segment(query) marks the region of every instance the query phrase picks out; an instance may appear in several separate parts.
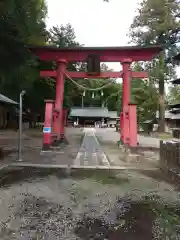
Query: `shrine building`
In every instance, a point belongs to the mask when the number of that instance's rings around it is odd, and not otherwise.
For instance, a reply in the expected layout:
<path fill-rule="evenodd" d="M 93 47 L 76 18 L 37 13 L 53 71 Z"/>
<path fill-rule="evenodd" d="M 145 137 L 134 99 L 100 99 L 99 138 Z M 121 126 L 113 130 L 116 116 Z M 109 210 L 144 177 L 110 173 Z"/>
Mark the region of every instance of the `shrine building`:
<path fill-rule="evenodd" d="M 100 126 L 115 127 L 116 123 L 119 119 L 119 116 L 118 116 L 116 111 L 108 111 L 108 109 L 104 107 L 72 107 L 69 116 L 69 120 L 70 120 L 76 123 L 77 125 L 82 126 Z"/>

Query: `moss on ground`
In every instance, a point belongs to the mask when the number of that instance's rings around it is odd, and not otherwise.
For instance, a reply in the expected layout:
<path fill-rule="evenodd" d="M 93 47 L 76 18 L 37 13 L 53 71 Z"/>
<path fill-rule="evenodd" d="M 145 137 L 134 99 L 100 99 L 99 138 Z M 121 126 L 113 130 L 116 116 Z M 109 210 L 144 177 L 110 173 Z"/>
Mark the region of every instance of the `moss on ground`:
<path fill-rule="evenodd" d="M 99 183 L 107 185 L 120 185 L 129 182 L 128 178 L 126 177 L 122 177 L 116 176 L 116 172 L 112 172 L 108 170 L 107 171 L 103 169 L 103 170 L 77 170 L 72 173 L 72 177 L 78 179 L 90 179 Z"/>

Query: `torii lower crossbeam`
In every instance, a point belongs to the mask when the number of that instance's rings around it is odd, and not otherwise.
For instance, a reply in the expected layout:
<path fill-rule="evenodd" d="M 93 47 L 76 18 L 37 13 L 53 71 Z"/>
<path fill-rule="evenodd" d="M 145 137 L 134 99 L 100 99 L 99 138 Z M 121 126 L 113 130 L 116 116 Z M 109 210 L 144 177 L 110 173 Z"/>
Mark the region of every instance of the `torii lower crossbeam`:
<path fill-rule="evenodd" d="M 122 78 L 122 76 L 123 72 L 121 71 L 119 72 L 101 72 L 101 74 L 99 75 L 93 77 L 95 78 Z M 88 78 L 92 78 L 92 76 L 87 74 L 86 72 L 79 72 L 67 71 L 66 73 L 69 77 L 74 78 L 80 79 L 80 78 L 84 79 Z M 55 70 L 41 70 L 40 72 L 40 76 L 43 77 L 51 77 L 56 78 L 57 76 L 57 71 Z M 146 72 L 133 72 L 135 71 L 131 72 L 131 77 L 134 78 L 148 78 L 148 73 Z"/>

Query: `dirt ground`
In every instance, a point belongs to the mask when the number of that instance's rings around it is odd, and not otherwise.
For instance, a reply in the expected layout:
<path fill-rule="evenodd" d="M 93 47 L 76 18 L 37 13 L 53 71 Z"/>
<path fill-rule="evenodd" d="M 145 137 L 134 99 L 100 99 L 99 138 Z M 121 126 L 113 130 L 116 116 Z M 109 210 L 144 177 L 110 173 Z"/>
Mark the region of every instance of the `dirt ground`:
<path fill-rule="evenodd" d="M 137 153 L 133 154 L 132 154 L 127 153 L 126 155 L 121 147 L 118 147 L 117 141 L 118 141 L 120 137 L 118 133 L 113 129 L 109 129 L 105 131 L 102 129 L 98 129 L 96 134 L 99 142 L 100 142 L 101 146 L 101 147 L 107 156 L 112 165 L 118 166 L 119 165 L 127 167 L 136 167 L 142 169 L 146 169 L 159 168 L 159 143 L 155 142 L 154 145 L 151 145 L 152 139 L 150 138 L 149 140 L 147 137 L 145 141 L 143 136 L 140 147 Z M 160 140 L 155 139 L 158 141 Z M 144 145 L 143 143 L 144 140 Z"/>
<path fill-rule="evenodd" d="M 43 139 L 43 135 L 41 130 L 30 130 L 24 131 L 22 141 L 22 158 L 24 162 L 35 163 L 63 164 L 72 164 L 72 163 L 78 152 L 82 140 L 83 134 L 82 129 L 68 128 L 66 130 L 66 136 L 68 140 L 68 145 L 64 144 L 61 145 L 61 148 L 57 149 L 57 151 L 52 153 L 46 153 L 48 154 L 42 152 Z M 0 132 L 0 145 L 3 149 L 5 153 L 5 157 L 1 161 L 0 168 L 2 164 L 4 164 L 18 160 L 18 133 L 13 131 L 6 132 Z"/>
<path fill-rule="evenodd" d="M 127 240 L 162 239 L 180 239 L 180 233 L 179 186 L 173 183 L 169 178 L 164 176 L 159 170 L 155 171 L 115 171 L 95 170 L 97 171 L 78 170 L 68 173 L 62 170 L 39 169 L 26 167 L 26 168 L 8 168 L 1 170 L 0 177 L 0 239 L 4 240 L 8 239 L 21 239 L 25 240 L 30 239 L 38 240 L 43 239 L 49 240 L 62 239 L 96 239 L 103 240 L 108 239 L 112 240 L 119 239 Z M 58 155 L 53 157 L 57 159 L 73 160 L 78 151 L 82 138 L 82 134 L 80 130 L 70 129 L 68 133 L 70 142 L 69 146 Z M 30 158 L 35 157 L 41 146 L 41 137 L 32 132 L 24 137 L 28 139 L 26 143 L 26 154 L 36 152 L 35 156 L 30 154 Z M 100 144 L 112 163 L 117 164 L 119 158 L 117 145 L 111 144 L 107 144 L 107 139 L 103 141 L 105 133 L 101 133 L 101 137 Z M 16 138 L 10 140 L 13 147 Z M 156 162 L 157 158 L 152 161 Z"/>

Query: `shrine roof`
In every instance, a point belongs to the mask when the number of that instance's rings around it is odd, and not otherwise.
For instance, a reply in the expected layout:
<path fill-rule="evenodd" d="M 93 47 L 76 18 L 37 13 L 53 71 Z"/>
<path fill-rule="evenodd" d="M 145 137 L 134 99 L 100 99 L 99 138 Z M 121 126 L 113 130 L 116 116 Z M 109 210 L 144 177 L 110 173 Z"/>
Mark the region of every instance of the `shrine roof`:
<path fill-rule="evenodd" d="M 108 109 L 107 108 L 95 107 L 82 107 L 84 108 L 78 107 L 75 107 L 71 108 L 70 116 L 73 117 L 107 117 L 108 113 Z"/>
<path fill-rule="evenodd" d="M 108 111 L 108 117 L 111 119 L 119 119 L 119 117 L 117 113 L 117 111 Z"/>
<path fill-rule="evenodd" d="M 178 54 L 172 58 L 174 59 L 172 60 L 179 61 L 180 61 L 180 53 Z"/>
<path fill-rule="evenodd" d="M 180 103 L 178 103 L 169 105 L 167 106 L 171 109 L 180 109 Z"/>
<path fill-rule="evenodd" d="M 177 79 L 173 80 L 170 82 L 173 84 L 179 85 L 180 83 L 180 78 Z"/>
<path fill-rule="evenodd" d="M 171 110 L 165 110 L 165 119 L 172 119 L 172 118 L 175 114 L 175 112 Z M 159 119 L 159 111 L 157 111 L 156 114 L 156 118 Z"/>
<path fill-rule="evenodd" d="M 0 94 L 0 102 L 2 102 L 10 104 L 18 104 L 18 103 L 7 97 L 2 94 Z"/>
<path fill-rule="evenodd" d="M 90 117 L 102 117 L 112 119 L 117 119 L 119 118 L 116 111 L 108 111 L 108 109 L 104 107 L 105 108 L 101 107 L 72 107 L 70 113 L 70 117 L 85 117 L 89 118 Z"/>
<path fill-rule="evenodd" d="M 163 50 L 162 46 L 158 45 L 140 46 L 131 46 L 103 47 L 72 47 L 58 48 L 54 46 L 46 45 L 44 46 L 29 46 L 30 51 L 32 51 L 35 55 L 39 56 L 41 60 L 55 60 L 58 58 L 64 58 L 68 61 L 83 61 L 87 58 L 88 54 L 96 54 L 100 55 L 100 59 L 103 63 L 103 61 L 108 62 L 117 62 L 121 61 L 126 58 L 131 58 L 133 62 L 134 61 L 147 61 L 151 60 L 153 56 L 158 54 Z"/>

